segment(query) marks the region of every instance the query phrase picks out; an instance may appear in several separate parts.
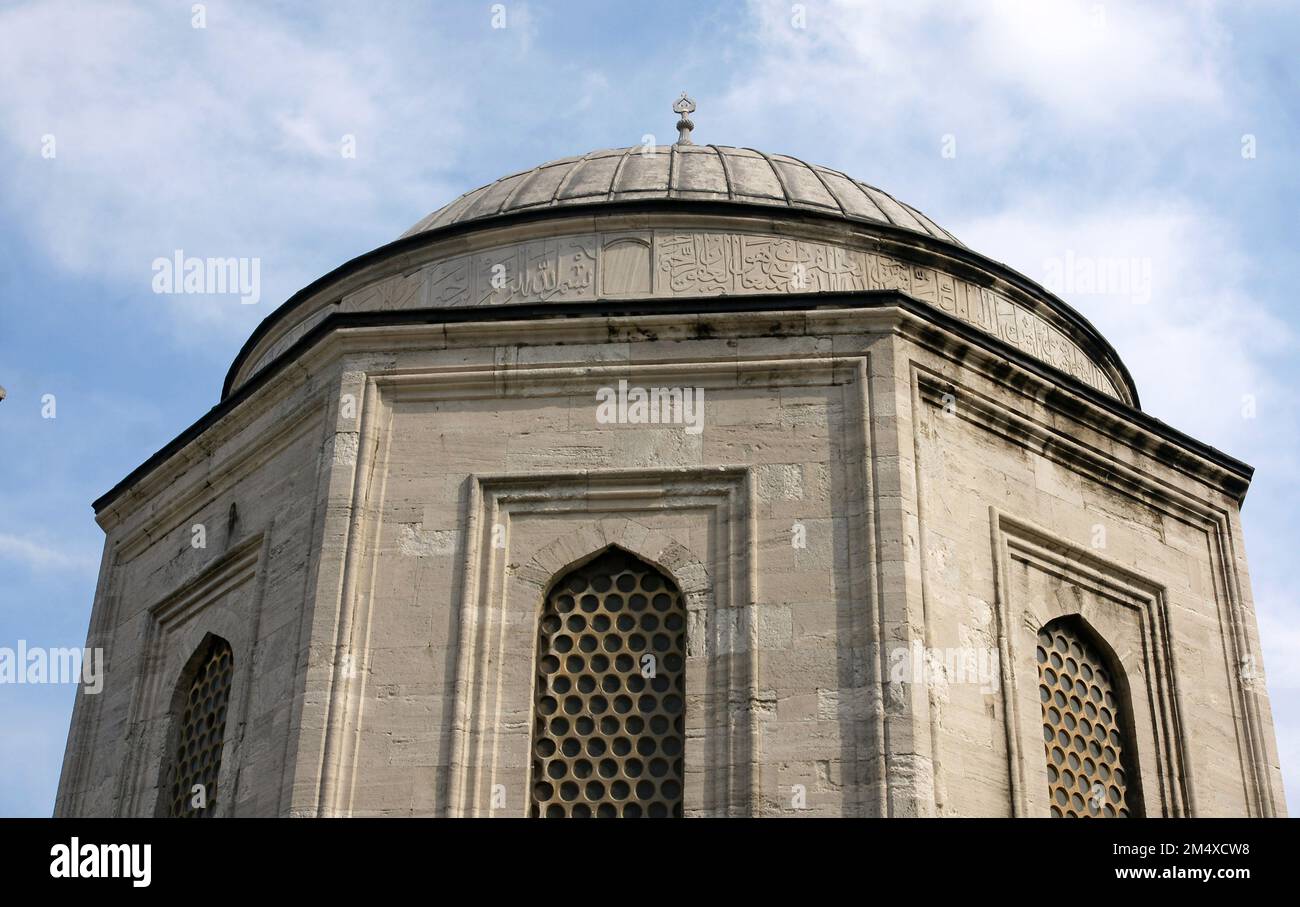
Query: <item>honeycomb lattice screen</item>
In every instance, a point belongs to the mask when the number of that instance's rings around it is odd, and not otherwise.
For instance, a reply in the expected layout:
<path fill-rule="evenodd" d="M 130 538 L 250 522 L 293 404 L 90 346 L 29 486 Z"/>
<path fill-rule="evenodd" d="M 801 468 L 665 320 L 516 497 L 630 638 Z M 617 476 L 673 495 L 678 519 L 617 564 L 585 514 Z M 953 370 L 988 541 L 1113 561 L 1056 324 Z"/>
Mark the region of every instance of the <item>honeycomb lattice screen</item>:
<path fill-rule="evenodd" d="M 1124 817 L 1141 815 L 1141 803 L 1136 779 L 1127 769 L 1133 760 L 1125 734 L 1125 703 L 1110 669 L 1098 650 L 1070 621 L 1055 621 L 1038 633 L 1037 656 L 1051 812 L 1052 817 Z"/>
<path fill-rule="evenodd" d="M 230 646 L 225 640 L 214 638 L 201 658 L 182 703 L 169 793 L 169 814 L 173 817 L 204 817 L 213 815 L 217 802 L 217 786 L 233 670 L 233 658 Z M 195 805 L 194 785 L 203 785 L 205 805 L 201 809 Z"/>
<path fill-rule="evenodd" d="M 557 581 L 545 602 L 539 625 L 532 759 L 531 815 L 535 817 L 681 817 L 683 810 L 683 770 L 686 615 L 681 593 L 664 574 L 619 549 L 610 549 Z"/>

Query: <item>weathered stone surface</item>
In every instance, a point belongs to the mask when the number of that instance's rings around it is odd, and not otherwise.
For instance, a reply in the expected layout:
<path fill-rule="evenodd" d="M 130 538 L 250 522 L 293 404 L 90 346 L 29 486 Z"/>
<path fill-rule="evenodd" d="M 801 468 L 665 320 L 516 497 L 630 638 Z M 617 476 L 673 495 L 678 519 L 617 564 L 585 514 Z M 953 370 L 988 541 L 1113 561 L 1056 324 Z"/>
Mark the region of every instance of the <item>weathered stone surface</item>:
<path fill-rule="evenodd" d="M 736 199 L 769 206 L 823 210 L 906 228 L 955 242 L 955 238 L 920 213 L 875 188 L 856 181 L 842 173 L 782 155 L 767 155 L 753 150 L 721 146 L 643 146 L 595 151 L 582 157 L 550 162 L 521 174 L 515 174 L 470 192 L 426 217 L 408 231 L 405 236 L 479 219 L 543 207 L 661 198 L 691 198 Z"/>
<path fill-rule="evenodd" d="M 236 667 L 215 808 L 217 815 L 527 815 L 532 788 L 535 663 L 541 602 L 555 581 L 611 544 L 640 557 L 676 582 L 685 603 L 684 811 L 688 815 L 1046 816 L 1050 808 L 1035 642 L 1037 631 L 1057 618 L 1079 619 L 1103 642 L 1128 687 L 1134 786 L 1148 815 L 1278 815 L 1285 811 L 1239 525 L 1245 469 L 1125 407 L 1108 361 L 1015 288 L 982 286 L 921 255 L 756 228 L 697 222 L 467 241 L 454 260 L 411 261 L 401 274 L 380 271 L 254 353 L 268 365 L 330 311 L 399 312 L 430 306 L 484 307 L 462 324 L 380 319 L 334 331 L 209 419 L 201 431 L 101 503 L 97 517 L 109 537 L 88 639 L 109 661 L 104 693 L 78 698 L 58 799 L 59 815 L 153 815 L 168 771 L 173 692 L 206 633 L 229 641 Z M 829 207 L 936 235 L 919 215 L 840 175 L 751 151 L 695 149 L 671 173 L 671 192 L 739 192 L 793 207 Z M 596 154 L 514 176 L 456 202 L 426 226 L 616 193 L 669 192 L 668 155 Z M 626 294 L 784 299 L 799 271 L 823 291 L 898 290 L 924 302 L 790 312 L 656 313 L 526 321 L 496 317 L 519 300 L 598 302 Z M 698 424 L 679 410 L 600 409 L 618 387 L 701 392 Z M 1061 371 L 1035 369 L 1018 351 Z"/>

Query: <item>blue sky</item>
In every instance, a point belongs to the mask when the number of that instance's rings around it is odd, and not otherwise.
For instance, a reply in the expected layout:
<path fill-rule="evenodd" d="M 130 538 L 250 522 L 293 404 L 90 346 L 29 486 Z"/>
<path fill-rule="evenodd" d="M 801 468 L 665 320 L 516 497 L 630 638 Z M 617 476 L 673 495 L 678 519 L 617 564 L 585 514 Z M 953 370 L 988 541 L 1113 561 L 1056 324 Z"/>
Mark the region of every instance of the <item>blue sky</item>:
<path fill-rule="evenodd" d="M 671 102 L 683 88 L 697 100 L 695 140 L 786 153 L 848 172 L 917 206 L 974 248 L 1044 281 L 1063 260 L 1136 263 L 1151 275 L 1149 302 L 1114 288 L 1060 292 L 1110 339 L 1133 372 L 1146 411 L 1258 468 L 1242 516 L 1289 801 L 1300 804 L 1300 626 L 1292 591 L 1300 586 L 1295 513 L 1300 513 L 1300 305 L 1296 301 L 1300 204 L 1300 10 L 1283 2 L 805 2 L 666 2 L 504 2 L 505 29 L 487 2 L 370 3 L 207 3 L 201 29 L 189 2 L 7 3 L 0 7 L 0 383 L 8 390 L 0 420 L 0 645 L 79 646 L 84 641 L 103 538 L 88 504 L 216 403 L 228 363 L 259 320 L 297 289 L 345 260 L 385 242 L 463 191 L 555 157 L 673 137 Z M 50 813 L 72 706 L 71 686 L 0 686 L 0 816 Z M 242 306 L 236 296 L 154 295 L 151 262 L 180 250 L 201 256 L 261 258 L 261 303 Z M 45 394 L 54 394 L 56 418 L 41 418 Z M 355 136 L 356 157 L 339 153 L 343 135 Z"/>

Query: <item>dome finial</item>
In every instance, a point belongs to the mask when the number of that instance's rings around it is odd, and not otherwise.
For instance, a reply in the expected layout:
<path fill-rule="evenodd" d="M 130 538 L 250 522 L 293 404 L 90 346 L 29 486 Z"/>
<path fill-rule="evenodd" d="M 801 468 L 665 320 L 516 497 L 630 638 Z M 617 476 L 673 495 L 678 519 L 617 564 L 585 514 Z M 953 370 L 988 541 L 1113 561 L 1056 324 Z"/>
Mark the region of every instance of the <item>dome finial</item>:
<path fill-rule="evenodd" d="M 694 123 L 689 119 L 689 114 L 696 110 L 696 103 L 683 91 L 680 96 L 673 104 L 673 111 L 679 114 L 680 118 L 676 124 L 679 134 L 676 145 L 692 145 L 690 134 L 694 127 Z"/>

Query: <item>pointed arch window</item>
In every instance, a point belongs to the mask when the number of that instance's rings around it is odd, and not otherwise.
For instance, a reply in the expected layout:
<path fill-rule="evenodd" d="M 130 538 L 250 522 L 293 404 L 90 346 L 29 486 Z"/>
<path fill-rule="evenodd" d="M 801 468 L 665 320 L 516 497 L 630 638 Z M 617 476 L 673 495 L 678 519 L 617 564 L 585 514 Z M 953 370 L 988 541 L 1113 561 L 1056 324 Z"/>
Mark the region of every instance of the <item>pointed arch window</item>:
<path fill-rule="evenodd" d="M 1049 623 L 1038 633 L 1037 658 L 1051 816 L 1109 818 L 1142 816 L 1141 792 L 1135 765 L 1130 705 L 1124 676 L 1103 645 L 1075 618 L 1060 618 Z"/>
<path fill-rule="evenodd" d="M 174 701 L 174 726 L 165 793 L 164 814 L 173 817 L 206 817 L 214 815 L 218 800 L 218 783 L 227 713 L 233 674 L 233 656 L 230 644 L 220 637 L 210 636 L 204 640 L 181 675 Z"/>
<path fill-rule="evenodd" d="M 543 604 L 538 630 L 532 744 L 531 815 L 538 817 L 680 817 L 683 811 L 686 614 L 682 593 L 668 576 L 628 552 L 611 547 L 555 581 Z"/>

